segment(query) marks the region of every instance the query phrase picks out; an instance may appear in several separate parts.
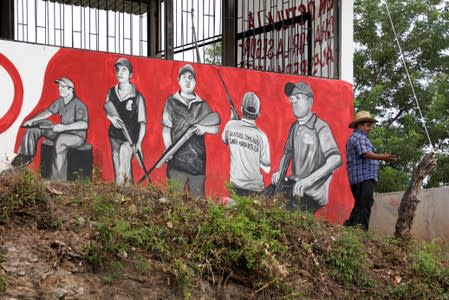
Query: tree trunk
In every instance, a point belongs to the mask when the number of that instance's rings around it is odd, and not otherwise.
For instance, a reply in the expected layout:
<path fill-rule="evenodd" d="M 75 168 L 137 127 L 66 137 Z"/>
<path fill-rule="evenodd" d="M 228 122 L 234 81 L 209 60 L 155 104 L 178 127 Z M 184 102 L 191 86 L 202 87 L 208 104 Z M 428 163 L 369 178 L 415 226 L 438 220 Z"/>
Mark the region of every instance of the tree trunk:
<path fill-rule="evenodd" d="M 431 173 L 436 166 L 436 161 L 434 157 L 434 153 L 427 153 L 421 160 L 418 165 L 413 172 L 409 185 L 407 189 L 402 197 L 400 205 L 398 212 L 398 219 L 395 228 L 395 235 L 397 238 L 408 239 L 411 237 L 410 233 L 414 218 L 416 209 L 419 202 L 418 195 L 419 190 L 425 177 Z"/>

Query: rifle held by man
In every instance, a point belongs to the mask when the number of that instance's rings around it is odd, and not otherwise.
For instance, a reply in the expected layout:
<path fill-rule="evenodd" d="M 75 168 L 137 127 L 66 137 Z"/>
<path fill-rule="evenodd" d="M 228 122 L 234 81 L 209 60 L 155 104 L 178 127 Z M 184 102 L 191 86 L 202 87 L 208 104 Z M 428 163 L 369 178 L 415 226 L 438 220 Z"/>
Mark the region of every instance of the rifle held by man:
<path fill-rule="evenodd" d="M 145 166 L 142 153 L 137 148 L 133 142 L 128 130 L 122 119 L 121 119 L 119 114 L 114 105 L 111 101 L 107 101 L 105 104 L 105 109 L 108 115 L 118 118 L 118 122 L 121 127 L 121 128 L 126 140 L 127 140 L 133 149 L 138 162 L 140 167 L 142 168 L 146 175 L 147 173 L 147 169 Z M 148 181 L 151 182 L 151 180 L 149 176 L 145 175 L 144 178 L 147 177 Z"/>
<path fill-rule="evenodd" d="M 219 70 L 217 69 L 218 74 L 222 84 L 225 90 L 227 97 L 228 102 L 230 106 L 232 117 L 233 120 L 240 120 L 240 118 L 229 92 L 222 76 Z"/>
<path fill-rule="evenodd" d="M 53 130 L 53 127 L 57 124 L 44 124 L 34 123 L 31 125 L 22 125 L 21 128 L 36 128 L 44 130 Z"/>
<path fill-rule="evenodd" d="M 194 124 L 189 127 L 179 139 L 171 145 L 163 152 L 161 156 L 154 164 L 145 174 L 147 177 L 155 168 L 159 168 L 172 157 L 195 133 L 196 129 L 195 124 Z M 220 119 L 217 113 L 214 112 L 207 115 L 199 121 L 198 125 L 207 126 L 214 126 L 220 124 Z M 144 180 L 145 176 L 143 176 L 138 182 L 139 185 Z"/>
<path fill-rule="evenodd" d="M 275 185 L 272 197 L 273 197 L 280 192 L 283 191 L 284 187 L 288 182 L 288 180 L 286 180 L 286 175 L 292 158 L 292 154 L 291 151 L 287 151 L 284 155 L 284 159 L 281 167 L 279 173 L 280 171 L 280 176 L 278 181 Z"/>

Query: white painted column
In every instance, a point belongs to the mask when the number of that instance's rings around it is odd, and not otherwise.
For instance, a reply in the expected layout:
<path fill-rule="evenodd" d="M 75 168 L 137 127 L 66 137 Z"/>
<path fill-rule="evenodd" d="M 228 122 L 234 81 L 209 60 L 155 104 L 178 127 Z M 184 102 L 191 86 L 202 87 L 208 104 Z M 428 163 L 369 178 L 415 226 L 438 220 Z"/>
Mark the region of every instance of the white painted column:
<path fill-rule="evenodd" d="M 354 16 L 353 18 L 354 0 L 340 0 L 340 49 L 339 54 L 340 70 L 339 79 L 346 81 L 353 84 L 353 56 L 354 52 L 353 47 L 353 24 Z"/>

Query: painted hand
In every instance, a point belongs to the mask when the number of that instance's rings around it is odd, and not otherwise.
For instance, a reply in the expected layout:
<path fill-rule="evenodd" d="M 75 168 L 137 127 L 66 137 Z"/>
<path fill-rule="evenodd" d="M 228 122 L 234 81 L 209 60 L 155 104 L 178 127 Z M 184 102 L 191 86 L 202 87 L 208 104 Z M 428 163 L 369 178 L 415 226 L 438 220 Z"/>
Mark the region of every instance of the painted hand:
<path fill-rule="evenodd" d="M 293 195 L 297 195 L 301 197 L 303 197 L 305 191 L 310 188 L 313 183 L 313 181 L 310 177 L 306 177 L 306 178 L 301 179 L 296 182 L 293 189 Z"/>
<path fill-rule="evenodd" d="M 197 124 L 196 126 L 195 124 L 196 131 L 195 129 L 195 134 L 200 135 L 204 135 L 206 132 L 205 128 L 204 127 L 204 126 Z"/>
<path fill-rule="evenodd" d="M 275 186 L 279 181 L 280 175 L 280 172 L 275 172 L 272 176 L 272 182 Z"/>

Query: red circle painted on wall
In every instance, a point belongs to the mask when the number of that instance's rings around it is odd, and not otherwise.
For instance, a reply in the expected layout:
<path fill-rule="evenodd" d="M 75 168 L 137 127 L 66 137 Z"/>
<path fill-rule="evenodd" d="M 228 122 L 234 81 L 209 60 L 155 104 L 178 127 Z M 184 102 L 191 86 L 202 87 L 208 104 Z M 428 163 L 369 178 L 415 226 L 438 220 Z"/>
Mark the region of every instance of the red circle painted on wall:
<path fill-rule="evenodd" d="M 22 107 L 23 101 L 23 84 L 20 75 L 18 71 L 14 65 L 7 57 L 0 53 L 0 64 L 7 72 L 11 78 L 14 84 L 14 97 L 12 103 L 10 107 L 4 116 L 0 118 L 0 133 L 5 131 L 12 125 L 19 115 Z"/>

